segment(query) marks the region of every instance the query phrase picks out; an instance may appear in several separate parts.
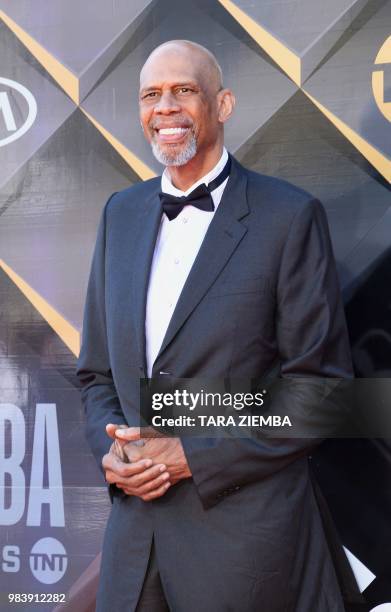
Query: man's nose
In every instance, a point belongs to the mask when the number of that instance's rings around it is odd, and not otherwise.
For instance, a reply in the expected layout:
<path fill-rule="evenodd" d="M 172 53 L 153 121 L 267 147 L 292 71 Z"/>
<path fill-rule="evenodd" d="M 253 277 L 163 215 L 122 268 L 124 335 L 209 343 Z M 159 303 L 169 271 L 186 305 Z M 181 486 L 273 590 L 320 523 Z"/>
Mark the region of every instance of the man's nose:
<path fill-rule="evenodd" d="M 162 93 L 154 108 L 154 112 L 158 114 L 168 114 L 180 111 L 180 106 L 172 92 L 167 91 Z"/>

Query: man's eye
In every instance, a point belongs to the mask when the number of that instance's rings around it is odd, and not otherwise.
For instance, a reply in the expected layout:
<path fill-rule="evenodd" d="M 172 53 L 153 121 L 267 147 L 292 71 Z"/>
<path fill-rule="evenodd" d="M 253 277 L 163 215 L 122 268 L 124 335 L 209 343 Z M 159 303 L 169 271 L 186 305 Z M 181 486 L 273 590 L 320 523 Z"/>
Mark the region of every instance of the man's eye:
<path fill-rule="evenodd" d="M 178 93 L 187 93 L 192 92 L 192 89 L 191 89 L 187 87 L 182 87 L 178 89 Z"/>
<path fill-rule="evenodd" d="M 158 95 L 157 92 L 149 92 L 143 96 L 142 97 L 143 101 L 145 99 L 153 98 L 157 96 Z"/>

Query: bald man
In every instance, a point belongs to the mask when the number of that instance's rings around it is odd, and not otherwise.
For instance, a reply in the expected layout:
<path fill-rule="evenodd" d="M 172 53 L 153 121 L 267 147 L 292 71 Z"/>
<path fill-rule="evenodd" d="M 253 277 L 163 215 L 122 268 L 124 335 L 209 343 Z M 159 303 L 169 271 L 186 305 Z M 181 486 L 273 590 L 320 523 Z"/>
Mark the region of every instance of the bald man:
<path fill-rule="evenodd" d="M 112 195 L 102 213 L 88 287 L 78 368 L 86 414 L 86 432 L 93 452 L 108 484 L 112 507 L 105 532 L 97 607 L 98 612 L 164 611 L 185 612 L 341 612 L 346 609 L 359 610 L 361 601 L 339 542 L 328 525 L 326 537 L 308 466 L 309 441 L 297 440 L 172 437 L 139 439 L 139 378 L 260 378 L 277 364 L 280 377 L 350 377 L 352 373 L 345 322 L 325 214 L 320 203 L 293 185 L 245 170 L 224 148 L 224 125 L 234 110 L 234 93 L 223 86 L 221 69 L 214 55 L 194 42 L 178 40 L 162 44 L 151 53 L 140 72 L 140 119 L 144 135 L 164 170 L 163 175 Z"/>

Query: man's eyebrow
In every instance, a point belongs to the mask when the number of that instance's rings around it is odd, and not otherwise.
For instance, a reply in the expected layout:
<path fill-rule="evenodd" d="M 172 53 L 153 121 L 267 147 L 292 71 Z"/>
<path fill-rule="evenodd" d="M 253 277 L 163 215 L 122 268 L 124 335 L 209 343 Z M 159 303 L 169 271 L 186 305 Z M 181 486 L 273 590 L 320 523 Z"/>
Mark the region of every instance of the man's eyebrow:
<path fill-rule="evenodd" d="M 190 87 L 197 88 L 199 87 L 197 83 L 194 81 L 186 81 L 182 82 L 178 82 L 174 84 L 173 83 L 173 87 Z"/>
<path fill-rule="evenodd" d="M 144 87 L 139 90 L 141 95 L 141 93 L 144 93 L 151 91 L 154 91 L 160 87 L 156 86 L 151 86 L 149 87 Z"/>
<path fill-rule="evenodd" d="M 172 83 L 170 87 L 172 88 L 179 87 L 186 87 L 199 88 L 199 86 L 196 82 L 192 81 L 184 81 L 182 82 L 176 82 Z M 153 85 L 148 87 L 144 87 L 140 89 L 140 94 L 142 94 L 147 93 L 151 91 L 155 91 L 160 89 L 162 88 L 158 85 L 154 86 Z"/>

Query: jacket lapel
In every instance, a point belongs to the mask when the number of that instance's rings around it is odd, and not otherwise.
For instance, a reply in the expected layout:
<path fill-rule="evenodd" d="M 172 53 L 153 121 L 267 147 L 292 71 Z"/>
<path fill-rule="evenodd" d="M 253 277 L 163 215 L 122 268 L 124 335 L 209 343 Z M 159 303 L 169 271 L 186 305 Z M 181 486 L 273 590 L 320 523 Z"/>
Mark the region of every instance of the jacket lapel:
<path fill-rule="evenodd" d="M 223 193 L 222 199 L 210 224 L 202 244 L 182 291 L 173 314 L 155 362 L 155 365 L 162 353 L 172 341 L 175 336 L 201 300 L 239 244 L 248 229 L 239 220 L 249 212 L 246 195 L 247 178 L 244 171 L 238 162 L 231 156 L 232 166 L 229 180 Z M 150 220 L 151 228 L 154 224 Z"/>
<path fill-rule="evenodd" d="M 145 322 L 146 306 L 148 283 L 155 245 L 159 230 L 162 212 L 158 193 L 160 189 L 160 181 L 156 188 L 144 207 L 140 219 L 134 259 L 132 263 L 133 268 L 132 297 L 133 309 L 137 339 L 141 358 L 141 364 L 147 372 L 146 355 Z"/>

